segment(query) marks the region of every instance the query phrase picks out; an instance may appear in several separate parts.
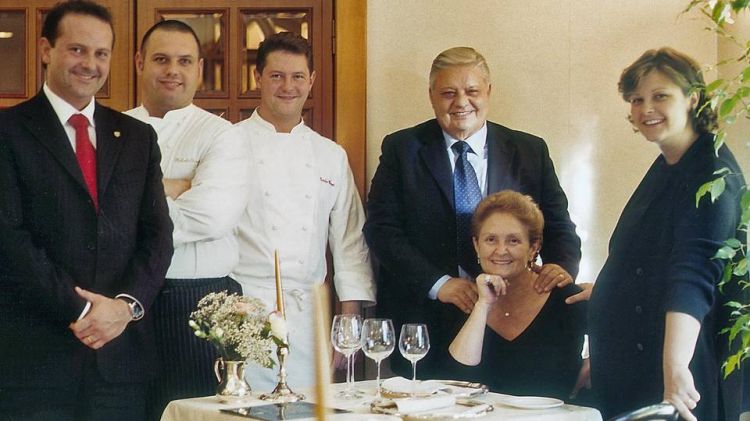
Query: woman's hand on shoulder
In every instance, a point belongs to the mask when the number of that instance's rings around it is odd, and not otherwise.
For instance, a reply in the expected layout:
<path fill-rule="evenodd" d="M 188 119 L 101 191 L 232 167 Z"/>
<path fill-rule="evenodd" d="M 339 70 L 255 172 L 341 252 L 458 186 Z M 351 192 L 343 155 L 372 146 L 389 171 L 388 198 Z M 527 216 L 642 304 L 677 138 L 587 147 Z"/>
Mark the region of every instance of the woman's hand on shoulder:
<path fill-rule="evenodd" d="M 499 275 L 492 275 L 483 273 L 477 276 L 476 281 L 477 289 L 479 293 L 479 297 L 478 302 L 483 302 L 487 304 L 491 304 L 497 301 L 498 297 L 502 294 L 505 295 L 507 291 L 508 282 Z"/>

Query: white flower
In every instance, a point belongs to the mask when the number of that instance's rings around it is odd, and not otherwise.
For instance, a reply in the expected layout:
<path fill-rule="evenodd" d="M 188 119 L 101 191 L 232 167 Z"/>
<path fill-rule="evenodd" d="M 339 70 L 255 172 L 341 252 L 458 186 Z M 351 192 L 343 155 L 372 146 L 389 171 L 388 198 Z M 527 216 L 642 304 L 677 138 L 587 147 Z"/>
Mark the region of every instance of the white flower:
<path fill-rule="evenodd" d="M 712 10 L 716 5 L 718 0 L 708 0 L 708 5 Z"/>
<path fill-rule="evenodd" d="M 288 331 L 286 321 L 282 315 L 279 312 L 275 311 L 270 313 L 268 317 L 271 329 L 271 334 L 278 339 L 285 343 L 287 342 L 288 335 Z"/>

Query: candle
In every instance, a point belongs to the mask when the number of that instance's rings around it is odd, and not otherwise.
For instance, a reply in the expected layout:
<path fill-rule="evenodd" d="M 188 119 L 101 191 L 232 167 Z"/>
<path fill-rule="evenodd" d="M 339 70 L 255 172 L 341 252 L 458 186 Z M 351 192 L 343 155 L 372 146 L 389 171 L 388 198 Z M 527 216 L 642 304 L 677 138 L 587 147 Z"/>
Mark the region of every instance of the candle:
<path fill-rule="evenodd" d="M 274 250 L 274 265 L 275 273 L 276 295 L 276 309 L 283 318 L 285 318 L 285 314 L 283 292 L 281 281 L 280 269 L 279 256 L 278 250 Z"/>
<path fill-rule="evenodd" d="M 316 401 L 316 420 L 326 420 L 326 410 L 329 399 L 328 396 L 328 387 L 330 380 L 329 334 L 330 330 L 329 322 L 330 318 L 329 309 L 330 311 L 328 293 L 325 286 L 321 283 L 313 288 L 313 295 L 315 315 L 314 321 L 315 357 L 316 379 L 315 387 Z"/>

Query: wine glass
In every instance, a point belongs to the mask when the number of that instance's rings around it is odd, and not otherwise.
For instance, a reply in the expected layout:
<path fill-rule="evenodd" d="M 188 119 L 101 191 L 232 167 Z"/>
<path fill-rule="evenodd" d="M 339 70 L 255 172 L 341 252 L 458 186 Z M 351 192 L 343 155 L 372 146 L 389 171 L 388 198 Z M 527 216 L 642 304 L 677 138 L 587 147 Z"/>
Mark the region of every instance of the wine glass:
<path fill-rule="evenodd" d="M 331 339 L 334 349 L 347 357 L 347 366 L 346 389 L 338 393 L 335 397 L 343 399 L 355 399 L 363 396 L 361 392 L 353 390 L 352 355 L 361 348 L 362 319 L 360 315 L 352 314 L 341 314 L 334 317 L 331 329 Z"/>
<path fill-rule="evenodd" d="M 414 395 L 414 391 L 416 387 L 416 363 L 426 355 L 430 348 L 428 332 L 425 324 L 404 324 L 401 329 L 399 341 L 399 349 L 403 357 L 411 361 L 413 370 L 412 387 L 412 398 Z"/>
<path fill-rule="evenodd" d="M 368 318 L 364 320 L 362 336 L 362 348 L 366 356 L 376 362 L 377 366 L 377 375 L 376 380 L 377 384 L 376 393 L 376 400 L 381 397 L 380 367 L 382 360 L 389 356 L 393 351 L 395 347 L 395 331 L 391 319 Z"/>

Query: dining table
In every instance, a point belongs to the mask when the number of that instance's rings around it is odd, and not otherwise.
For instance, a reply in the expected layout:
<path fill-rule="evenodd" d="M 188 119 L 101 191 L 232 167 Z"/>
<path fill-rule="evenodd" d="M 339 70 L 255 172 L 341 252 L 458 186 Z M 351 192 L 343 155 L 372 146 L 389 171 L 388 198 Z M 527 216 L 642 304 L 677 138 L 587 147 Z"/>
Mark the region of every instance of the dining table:
<path fill-rule="evenodd" d="M 491 409 L 485 415 L 470 418 L 477 420 L 494 421 L 498 420 L 511 421 L 519 420 L 536 421 L 603 421 L 599 411 L 593 408 L 571 405 L 565 403 L 560 406 L 544 409 L 529 409 L 508 405 L 515 397 L 489 392 L 471 399 L 491 405 Z M 262 393 L 255 393 L 243 403 L 222 403 L 214 396 L 176 400 L 169 403 L 162 415 L 161 421 L 237 421 L 253 419 L 232 413 L 222 412 L 224 410 L 271 404 L 257 397 Z M 362 398 L 344 400 L 336 398 L 335 394 L 346 387 L 345 383 L 331 384 L 327 407 L 350 411 L 346 413 L 328 414 L 326 420 L 339 421 L 353 420 L 362 421 L 373 421 L 402 420 L 396 415 L 371 414 L 371 404 L 375 397 L 376 384 L 374 380 L 354 382 L 355 387 L 365 393 Z M 315 397 L 311 390 L 301 391 L 306 397 L 306 402 L 315 403 Z M 413 419 L 432 419 L 429 415 Z M 436 417 L 434 419 L 448 419 L 456 417 Z M 314 421 L 314 417 L 300 419 Z"/>

